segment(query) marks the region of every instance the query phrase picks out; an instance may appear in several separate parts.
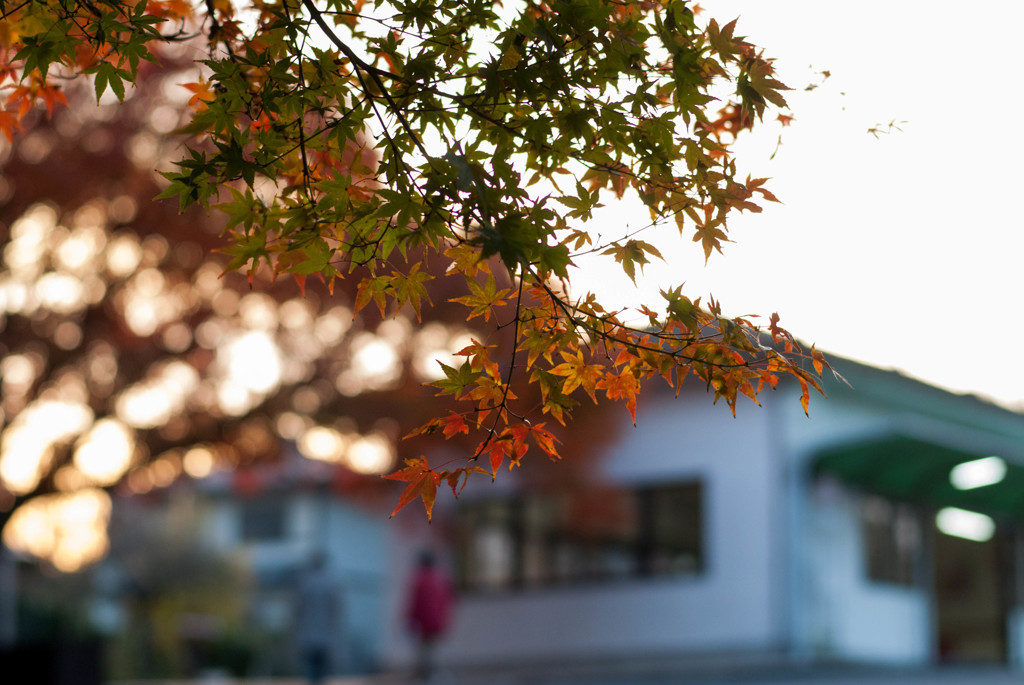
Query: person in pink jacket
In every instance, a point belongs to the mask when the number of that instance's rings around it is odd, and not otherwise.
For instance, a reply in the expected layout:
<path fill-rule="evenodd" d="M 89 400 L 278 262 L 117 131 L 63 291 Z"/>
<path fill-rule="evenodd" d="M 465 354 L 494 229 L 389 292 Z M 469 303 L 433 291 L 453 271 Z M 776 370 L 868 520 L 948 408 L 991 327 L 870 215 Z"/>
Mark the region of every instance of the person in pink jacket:
<path fill-rule="evenodd" d="M 418 640 L 418 650 L 416 672 L 418 678 L 426 680 L 431 677 L 434 666 L 434 648 L 436 643 L 447 631 L 450 624 L 454 601 L 454 594 L 450 580 L 437 566 L 433 554 L 425 551 L 420 558 L 418 566 L 412 577 L 407 616 L 409 629 Z"/>

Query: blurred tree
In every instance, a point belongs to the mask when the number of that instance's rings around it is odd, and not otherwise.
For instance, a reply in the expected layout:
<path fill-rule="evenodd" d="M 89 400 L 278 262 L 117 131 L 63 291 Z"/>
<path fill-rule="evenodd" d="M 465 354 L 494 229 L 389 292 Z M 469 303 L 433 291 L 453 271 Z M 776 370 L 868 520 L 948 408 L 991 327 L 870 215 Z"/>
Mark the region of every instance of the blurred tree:
<path fill-rule="evenodd" d="M 115 525 L 117 530 L 108 559 L 101 569 L 106 576 L 108 601 L 121 603 L 123 627 L 112 635 L 109 647 L 109 677 L 116 679 L 196 677 L 201 669 L 220 666 L 234 675 L 244 675 L 244 664 L 252 660 L 252 645 L 246 641 L 247 617 L 247 594 L 252 582 L 249 566 L 236 551 L 219 549 L 206 542 L 200 532 L 201 520 L 191 502 L 183 502 L 169 518 L 169 507 L 121 506 Z M 86 595 L 96 602 L 96 588 Z"/>
<path fill-rule="evenodd" d="M 761 211 L 757 202 L 776 200 L 761 178 L 741 178 L 725 141 L 785 101 L 770 60 L 735 31 L 736 22 L 703 21 L 687 0 L 557 0 L 513 3 L 334 0 L 209 0 L 200 6 L 178 0 L 49 0 L 6 5 L 0 25 L 0 86 L 8 93 L 0 127 L 10 140 L 37 105 L 51 112 L 66 102 L 65 80 L 86 75 L 103 109 L 138 108 L 138 75 L 174 51 L 196 60 L 192 75 L 178 77 L 188 91 L 151 113 L 171 121 L 186 116 L 173 157 L 149 157 L 141 166 L 165 169 L 162 197 L 176 200 L 180 208 L 217 207 L 226 231 L 229 268 L 245 270 L 255 285 L 263 273 L 288 274 L 302 285 L 315 273 L 332 289 L 339 278 L 354 284 L 354 312 L 373 304 L 383 315 L 420 317 L 431 302 L 458 304 L 496 335 L 507 329 L 510 343 L 480 335 L 434 385 L 461 403 L 424 422 L 420 432 L 451 437 L 474 433 L 476 446 L 455 466 L 412 457 L 392 478 L 407 483 L 397 508 L 421 497 L 429 515 L 439 484 L 458 490 L 474 470 L 494 475 L 502 464 L 518 464 L 531 444 L 555 458 L 558 442 L 540 417 L 564 421 L 581 395 L 621 400 L 634 418 L 640 381 L 658 375 L 675 388 L 692 374 L 730 406 L 789 375 L 801 383 L 804 410 L 825 362 L 813 349 L 805 355 L 772 315 L 769 347 L 748 320 L 726 318 L 714 299 L 703 306 L 677 288 L 666 289 L 660 306 L 639 302 L 631 315 L 606 309 L 592 295 L 569 292 L 569 270 L 583 254 L 601 253 L 631 277 L 661 251 L 649 238 L 665 223 L 700 244 L 706 259 L 728 242 L 727 219 L 734 211 Z M 636 194 L 650 212 L 649 224 L 589 229 L 602 198 Z M 155 282 L 132 275 L 121 299 L 128 327 L 159 326 L 176 304 L 162 299 L 145 325 L 136 320 L 137 293 L 162 292 Z M 224 390 L 219 400 L 242 406 L 266 392 L 273 363 L 239 373 L 252 385 Z M 158 224 L 144 263 L 177 258 L 181 238 Z M 18 228 L 18 236 L 54 229 L 52 211 L 38 208 Z M 460 290 L 440 301 L 425 285 L 442 274 L 461 279 Z M 228 375 L 254 353 L 234 348 L 209 363 Z M 505 285 L 487 271 L 487 257 L 499 258 L 511 280 Z M 265 345 L 255 330 L 238 345 Z M 34 149 L 41 156 L 48 143 L 37 136 Z"/>
<path fill-rule="evenodd" d="M 398 439 L 431 416 L 430 392 L 421 385 L 442 375 L 438 360 L 454 365 L 452 353 L 469 344 L 474 332 L 455 305 L 432 308 L 427 319 L 414 323 L 404 313 L 384 321 L 370 312 L 353 313 L 354 284 L 343 283 L 332 292 L 313 282 L 303 291 L 292 281 L 224 273 L 228 258 L 213 249 L 219 244 L 217 222 L 200 209 L 179 214 L 175 206 L 151 201 L 160 189 L 153 168 L 178 149 L 166 133 L 181 124 L 181 82 L 189 62 L 167 58 L 161 68 L 144 66 L 129 105 L 90 104 L 91 92 L 72 86 L 66 93 L 75 106 L 24 121 L 25 133 L 4 151 L 0 169 L 0 417 L 0 520 L 14 516 L 4 535 L 9 545 L 71 571 L 101 556 L 108 545 L 103 524 L 111 511 L 106 489 L 143 494 L 187 476 L 201 478 L 215 471 L 233 470 L 236 488 L 250 495 L 269 485 L 261 465 L 279 460 L 282 436 L 311 460 L 296 478 L 330 479 L 337 488 L 370 496 L 392 490 L 390 484 L 374 476 L 391 468 L 398 458 L 419 455 L 435 438 Z M 431 284 L 443 302 L 452 278 Z"/>

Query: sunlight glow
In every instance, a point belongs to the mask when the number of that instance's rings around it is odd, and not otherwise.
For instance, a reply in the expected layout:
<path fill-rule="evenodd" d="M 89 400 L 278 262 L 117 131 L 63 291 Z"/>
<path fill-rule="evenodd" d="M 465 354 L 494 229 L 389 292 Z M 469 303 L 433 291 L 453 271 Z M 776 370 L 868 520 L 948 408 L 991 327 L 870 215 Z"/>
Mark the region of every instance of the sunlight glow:
<path fill-rule="evenodd" d="M 115 277 L 126 277 L 132 274 L 141 262 L 142 256 L 142 249 L 135 235 L 123 234 L 111 239 L 106 251 L 106 263 L 108 271 Z"/>
<path fill-rule="evenodd" d="M 293 298 L 282 303 L 279 308 L 278 315 L 282 326 L 288 329 L 307 332 L 312 328 L 314 320 L 314 308 L 312 304 L 305 300 Z"/>
<path fill-rule="evenodd" d="M 402 365 L 397 347 L 392 341 L 369 332 L 361 332 L 354 337 L 351 343 L 351 366 L 340 374 L 336 381 L 336 389 L 344 395 L 353 396 L 365 391 L 382 390 L 392 387 L 401 379 Z"/>
<path fill-rule="evenodd" d="M 53 478 L 55 486 L 60 492 L 75 492 L 89 487 L 93 484 L 90 478 L 73 465 L 66 465 L 59 468 L 55 473 Z"/>
<path fill-rule="evenodd" d="M 279 349 L 270 335 L 263 331 L 249 331 L 235 338 L 218 349 L 217 360 L 225 368 L 227 380 L 255 393 L 266 393 L 272 390 L 278 385 L 281 375 L 281 357 Z"/>
<path fill-rule="evenodd" d="M 62 314 L 68 314 L 83 309 L 86 303 L 86 294 L 83 282 L 71 274 L 60 272 L 48 272 L 40 277 L 35 284 L 36 295 L 41 306 L 54 312 Z"/>
<path fill-rule="evenodd" d="M 57 400 L 38 400 L 25 408 L 3 432 L 0 450 L 0 480 L 13 494 L 26 494 L 35 488 L 53 456 L 54 446 L 80 434 L 92 424 L 93 414 L 87 405 Z"/>
<path fill-rule="evenodd" d="M 264 330 L 269 331 L 275 329 L 278 324 L 278 310 L 276 302 L 270 296 L 260 293 L 250 293 L 241 298 L 238 306 L 238 310 L 243 326 L 252 330 Z"/>
<path fill-rule="evenodd" d="M 30 296 L 35 294 L 30 292 L 28 287 L 25 283 L 9 278 L 5 279 L 0 276 L 0 312 L 18 313 L 30 308 L 29 303 Z"/>
<path fill-rule="evenodd" d="M 300 437 L 297 443 L 298 449 L 305 457 L 316 460 L 336 463 L 341 461 L 345 456 L 347 441 L 341 433 L 332 428 L 320 426 L 313 426 L 304 432 Z"/>
<path fill-rule="evenodd" d="M 353 342 L 353 366 L 360 374 L 370 378 L 388 378 L 393 377 L 400 361 L 394 344 L 389 340 L 366 333 L 357 337 Z"/>
<path fill-rule="evenodd" d="M 71 321 L 63 321 L 54 329 L 52 337 L 55 344 L 62 349 L 69 351 L 75 349 L 81 344 L 83 337 L 81 328 L 75 323 Z"/>
<path fill-rule="evenodd" d="M 462 363 L 455 353 L 472 344 L 473 336 L 468 332 L 453 333 L 442 324 L 431 323 L 424 326 L 414 339 L 412 365 L 419 379 L 428 382 L 445 377 L 441 364 L 457 368 Z"/>
<path fill-rule="evenodd" d="M 106 532 L 111 510 L 111 500 L 107 493 L 98 489 L 89 489 L 69 494 L 64 493 L 34 498 L 14 511 L 3 531 L 3 541 L 11 550 L 47 560 L 62 572 L 74 572 L 102 558 L 110 545 Z"/>
<path fill-rule="evenodd" d="M 342 306 L 336 306 L 317 318 L 314 327 L 314 334 L 324 345 L 333 345 L 338 343 L 344 336 L 351 326 L 353 315 L 351 310 Z"/>
<path fill-rule="evenodd" d="M 3 257 L 8 270 L 19 280 L 30 281 L 36 278 L 43 272 L 44 266 L 43 261 L 46 254 L 48 238 L 56 227 L 57 214 L 52 206 L 40 204 L 29 208 L 24 215 L 12 224 L 10 230 L 11 239 L 4 250 Z"/>
<path fill-rule="evenodd" d="M 118 417 L 127 424 L 136 428 L 153 428 L 164 424 L 174 415 L 182 411 L 187 403 L 191 394 L 199 384 L 199 374 L 192 366 L 185 362 L 176 360 L 157 368 L 149 378 L 128 388 L 120 394 L 115 402 L 115 411 Z"/>
<path fill-rule="evenodd" d="M 202 298 L 209 301 L 223 290 L 223 282 L 220 276 L 221 269 L 216 264 L 210 263 L 202 266 L 197 270 L 193 278 L 193 290 Z"/>
<path fill-rule="evenodd" d="M 190 307 L 191 295 L 187 288 L 171 288 L 162 273 L 154 268 L 148 268 L 137 273 L 129 282 L 124 292 L 122 306 L 125 321 L 134 333 L 141 337 L 152 335 L 161 326 L 176 320 Z"/>
<path fill-rule="evenodd" d="M 284 412 L 277 417 L 275 424 L 277 432 L 282 438 L 297 441 L 311 423 L 308 418 L 293 412 Z"/>
<path fill-rule="evenodd" d="M 201 479 L 210 475 L 213 471 L 215 463 L 214 455 L 208 448 L 202 447 L 194 447 L 185 453 L 182 462 L 185 473 L 192 478 L 197 479 Z"/>
<path fill-rule="evenodd" d="M 147 467 L 151 474 L 154 486 L 163 488 L 171 485 L 182 470 L 182 466 L 179 461 L 172 457 L 166 456 L 155 460 Z"/>
<path fill-rule="evenodd" d="M 103 486 L 110 485 L 118 481 L 130 467 L 135 448 L 135 439 L 133 431 L 121 421 L 109 417 L 96 422 L 89 431 L 80 441 L 74 453 L 73 464 L 97 485 Z"/>
<path fill-rule="evenodd" d="M 90 348 L 87 356 L 86 371 L 90 380 L 94 383 L 103 386 L 112 385 L 116 379 L 118 371 L 117 359 L 112 346 L 106 342 L 93 343 Z"/>
<path fill-rule="evenodd" d="M 97 225 L 78 227 L 56 247 L 55 254 L 56 262 L 65 270 L 77 274 L 84 275 L 95 271 L 95 261 L 106 245 L 106 232 Z"/>
<path fill-rule="evenodd" d="M 25 354 L 13 354 L 0 359 L 0 376 L 3 380 L 3 389 L 5 396 L 9 393 L 22 394 L 28 390 L 35 381 L 38 371 L 36 359 Z"/>
<path fill-rule="evenodd" d="M 378 434 L 373 434 L 360 438 L 353 442 L 346 455 L 346 463 L 352 470 L 362 474 L 378 474 L 383 473 L 391 469 L 395 458 L 393 445 L 385 436 Z"/>
<path fill-rule="evenodd" d="M 228 415 L 235 416 L 241 416 L 251 409 L 260 399 L 241 384 L 229 380 L 218 385 L 216 389 L 216 402 L 221 411 Z"/>

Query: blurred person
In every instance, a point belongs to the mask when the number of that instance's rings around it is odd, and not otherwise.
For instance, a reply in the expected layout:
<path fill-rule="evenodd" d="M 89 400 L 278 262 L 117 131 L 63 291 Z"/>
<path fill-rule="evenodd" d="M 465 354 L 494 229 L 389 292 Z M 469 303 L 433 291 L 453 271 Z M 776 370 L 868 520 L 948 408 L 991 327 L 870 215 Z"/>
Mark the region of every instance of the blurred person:
<path fill-rule="evenodd" d="M 454 602 L 454 594 L 450 580 L 444 572 L 438 568 L 433 553 L 426 551 L 421 554 L 417 568 L 413 574 L 409 592 L 407 617 L 410 630 L 417 640 L 418 646 L 415 674 L 418 679 L 427 680 L 432 677 L 434 669 L 434 650 L 436 644 L 448 630 Z"/>
<path fill-rule="evenodd" d="M 334 580 L 329 574 L 326 555 L 322 552 L 317 552 L 311 558 L 299 581 L 297 592 L 297 641 L 300 650 L 304 675 L 311 685 L 319 685 L 330 672 L 332 644 L 343 638 L 339 633 L 339 619 L 342 607 Z"/>

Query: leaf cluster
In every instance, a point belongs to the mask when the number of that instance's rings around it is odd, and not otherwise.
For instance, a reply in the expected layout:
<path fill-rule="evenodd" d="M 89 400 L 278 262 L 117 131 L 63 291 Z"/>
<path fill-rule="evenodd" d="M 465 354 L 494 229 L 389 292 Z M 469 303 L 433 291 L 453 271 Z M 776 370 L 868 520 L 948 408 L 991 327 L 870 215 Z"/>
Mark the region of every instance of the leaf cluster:
<path fill-rule="evenodd" d="M 581 394 L 623 402 L 635 421 L 636 396 L 644 379 L 659 376 L 677 390 L 692 375 L 735 411 L 738 396 L 751 397 L 789 375 L 802 384 L 804 409 L 824 363 L 817 353 L 805 354 L 773 318 L 768 340 L 746 319 L 727 319 L 713 300 L 705 307 L 672 288 L 658 309 L 639 305 L 645 325 L 628 325 L 624 313 L 606 311 L 592 295 L 569 297 L 569 272 L 581 255 L 596 252 L 611 258 L 630 279 L 662 251 L 636 234 L 666 222 L 700 245 L 707 260 L 728 241 L 728 219 L 736 211 L 759 212 L 761 201 L 777 201 L 761 179 L 741 178 L 725 141 L 786 102 L 771 61 L 736 32 L 736 22 L 703 21 L 687 0 L 530 0 L 514 7 L 478 0 L 251 0 L 245 3 L 211 0 L 197 10 L 178 0 L 39 0 L 6 10 L 0 22 L 0 87 L 10 91 L 0 124 L 9 139 L 36 101 L 53 107 L 59 77 L 92 77 L 98 99 L 108 90 L 124 101 L 143 61 L 159 59 L 160 50 L 189 36 L 203 44 L 187 104 L 191 121 L 179 131 L 186 145 L 176 168 L 161 171 L 168 184 L 159 197 L 222 211 L 231 269 L 268 269 L 304 284 L 307 277 L 358 279 L 356 309 L 375 303 L 381 314 L 429 305 L 429 273 L 416 255 L 447 255 L 448 274 L 464 279 L 466 293 L 451 300 L 513 340 L 502 352 L 485 340 L 460 351 L 466 363 L 445 369 L 436 390 L 460 406 L 420 428 L 449 438 L 475 429 L 483 437 L 463 467 L 435 470 L 423 458 L 411 461 L 393 477 L 408 483 L 398 507 L 420 497 L 430 512 L 437 486 L 445 481 L 457 491 L 471 472 L 518 464 L 531 443 L 557 458 L 557 441 L 536 416 L 565 423 Z M 591 230 L 595 209 L 633 192 L 648 207 L 651 222 L 640 229 Z M 543 400 L 538 407 L 516 407 L 516 385 L 536 385 Z M 505 267 L 498 280 L 487 265 L 492 257 Z"/>

